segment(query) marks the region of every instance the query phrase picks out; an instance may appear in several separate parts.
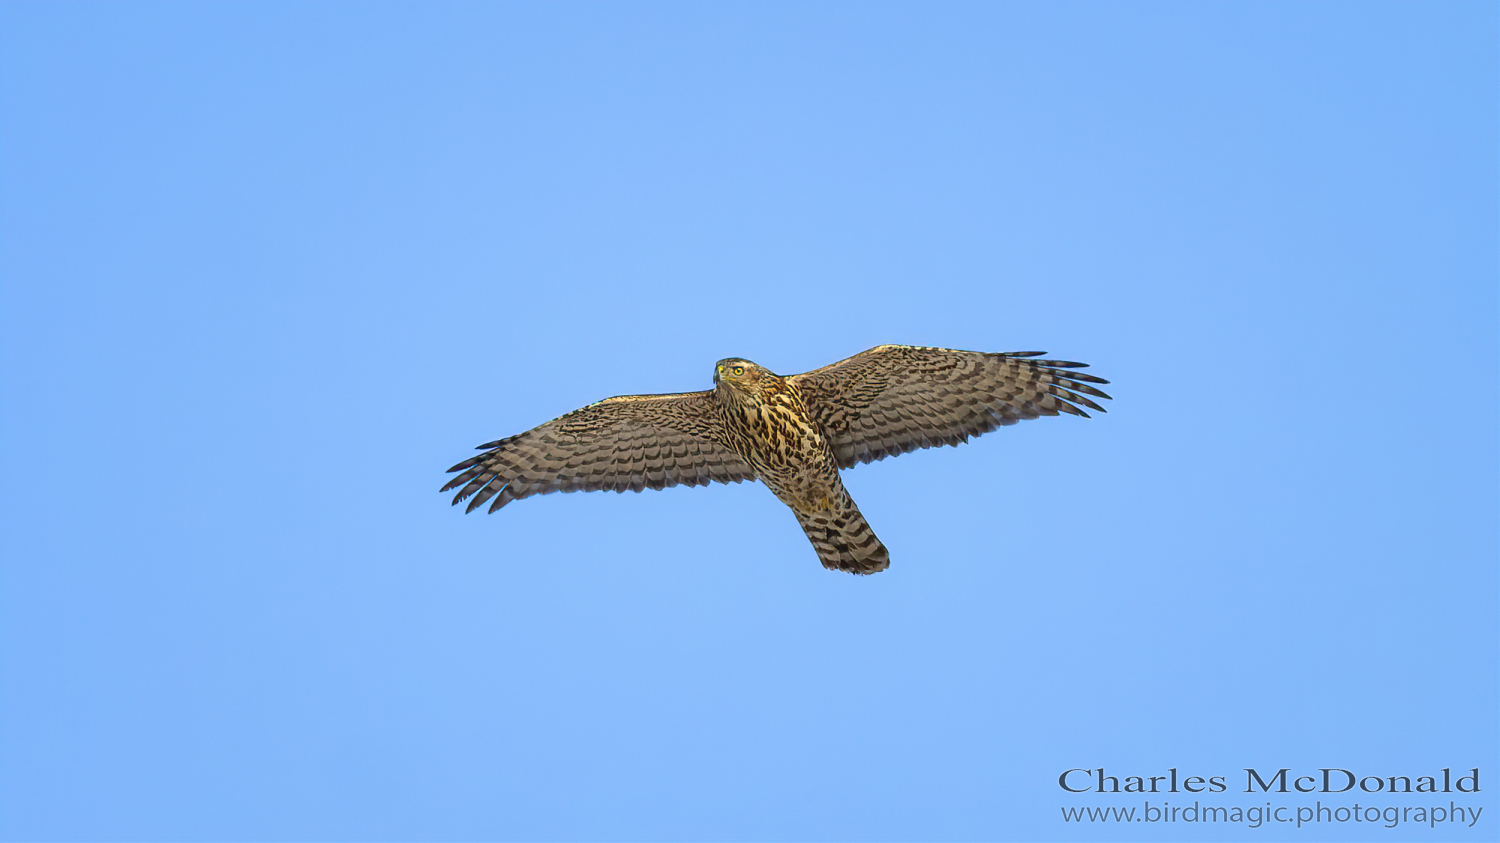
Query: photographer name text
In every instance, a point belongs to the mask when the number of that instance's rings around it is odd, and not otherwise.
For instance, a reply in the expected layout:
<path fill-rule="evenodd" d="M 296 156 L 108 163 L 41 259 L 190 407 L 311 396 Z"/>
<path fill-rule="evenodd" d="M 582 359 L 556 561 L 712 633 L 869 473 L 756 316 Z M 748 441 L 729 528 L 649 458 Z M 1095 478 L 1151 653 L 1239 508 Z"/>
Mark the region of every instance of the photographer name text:
<path fill-rule="evenodd" d="M 1361 791 L 1367 793 L 1481 793 L 1478 767 L 1455 773 L 1450 767 L 1430 775 L 1365 775 L 1343 768 L 1318 768 L 1308 771 L 1294 771 L 1288 767 L 1265 772 L 1252 768 L 1243 768 L 1243 793 L 1311 793 L 1334 794 Z M 1176 767 L 1171 768 L 1163 775 L 1144 776 L 1132 775 L 1120 776 L 1110 775 L 1102 768 L 1075 768 L 1064 771 L 1058 778 L 1059 787 L 1071 793 L 1220 793 L 1228 790 L 1230 778 L 1239 781 L 1239 776 L 1222 776 L 1181 775 Z"/>

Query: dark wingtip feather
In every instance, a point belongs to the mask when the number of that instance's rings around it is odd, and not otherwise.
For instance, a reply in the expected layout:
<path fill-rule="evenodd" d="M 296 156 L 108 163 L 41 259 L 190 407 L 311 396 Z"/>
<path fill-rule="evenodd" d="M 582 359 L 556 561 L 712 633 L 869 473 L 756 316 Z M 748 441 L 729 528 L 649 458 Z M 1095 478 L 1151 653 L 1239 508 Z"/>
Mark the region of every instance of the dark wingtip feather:
<path fill-rule="evenodd" d="M 479 464 L 484 458 L 483 454 L 458 463 L 446 470 L 446 473 L 453 473 L 466 470 Z"/>
<path fill-rule="evenodd" d="M 1066 378 L 1059 378 L 1058 384 L 1072 391 L 1107 399 L 1111 397 L 1107 394 L 1100 390 L 1082 383 L 1074 382 Z"/>
<path fill-rule="evenodd" d="M 1101 413 L 1106 412 L 1100 405 L 1086 397 L 1064 387 L 1055 384 L 1048 387 L 1048 391 L 1057 398 L 1083 406 Z"/>
<path fill-rule="evenodd" d="M 1057 377 L 1083 382 L 1103 384 L 1107 384 L 1111 382 L 1098 376 L 1071 370 L 1052 373 Z"/>
<path fill-rule="evenodd" d="M 499 495 L 491 505 L 487 511 L 488 514 L 493 514 L 509 502 L 517 498 L 510 490 L 510 485 L 508 482 L 505 488 L 501 489 Z"/>
<path fill-rule="evenodd" d="M 492 497 L 497 494 L 504 492 L 509 485 L 509 483 L 502 485 L 492 482 L 478 492 L 466 508 L 466 513 L 470 512 L 482 505 Z"/>
<path fill-rule="evenodd" d="M 473 499 L 468 504 L 465 509 L 465 514 L 468 514 L 508 486 L 508 482 L 502 486 L 497 487 L 498 484 L 492 482 L 497 478 L 493 478 L 478 489 Z"/>

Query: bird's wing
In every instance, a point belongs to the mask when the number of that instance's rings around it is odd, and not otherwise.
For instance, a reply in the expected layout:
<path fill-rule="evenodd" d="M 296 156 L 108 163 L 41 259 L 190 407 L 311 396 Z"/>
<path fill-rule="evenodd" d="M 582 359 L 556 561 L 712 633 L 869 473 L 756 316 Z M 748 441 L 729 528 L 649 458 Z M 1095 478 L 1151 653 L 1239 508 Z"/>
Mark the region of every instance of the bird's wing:
<path fill-rule="evenodd" d="M 882 345 L 825 367 L 789 378 L 796 384 L 811 415 L 823 426 L 841 468 L 923 448 L 958 444 L 997 427 L 1040 416 L 1064 413 L 1087 416 L 1082 407 L 1104 412 L 1089 396 L 1108 399 L 1108 395 L 1088 384 L 1106 384 L 1103 379 L 1075 371 L 1087 364 L 1037 359 L 1043 352 L 987 353 L 912 346 Z"/>
<path fill-rule="evenodd" d="M 453 504 L 471 497 L 466 513 L 495 498 L 488 511 L 493 512 L 512 500 L 552 492 L 611 490 L 618 492 L 754 479 L 753 470 L 725 444 L 709 392 L 614 397 L 576 410 L 526 432 L 479 446 L 486 451 L 447 470 L 460 473 L 441 490 L 458 489 Z"/>

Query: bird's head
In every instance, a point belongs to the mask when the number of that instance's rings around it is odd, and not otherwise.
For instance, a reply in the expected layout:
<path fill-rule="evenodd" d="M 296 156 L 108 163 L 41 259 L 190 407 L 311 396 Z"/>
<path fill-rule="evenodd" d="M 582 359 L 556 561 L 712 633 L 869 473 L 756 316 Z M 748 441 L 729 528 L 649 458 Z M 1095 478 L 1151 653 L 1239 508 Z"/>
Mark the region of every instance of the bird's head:
<path fill-rule="evenodd" d="M 764 378 L 772 377 L 770 372 L 757 364 L 740 358 L 728 358 L 717 362 L 715 371 L 714 380 L 716 388 L 734 390 L 738 392 L 757 392 Z"/>

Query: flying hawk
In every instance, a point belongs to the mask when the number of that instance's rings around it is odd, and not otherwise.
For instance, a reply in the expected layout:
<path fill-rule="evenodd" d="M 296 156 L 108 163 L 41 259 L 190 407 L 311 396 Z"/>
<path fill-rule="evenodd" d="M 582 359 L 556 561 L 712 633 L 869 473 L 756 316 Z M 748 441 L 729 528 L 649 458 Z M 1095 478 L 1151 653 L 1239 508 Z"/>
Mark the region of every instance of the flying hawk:
<path fill-rule="evenodd" d="M 841 483 L 840 469 L 922 448 L 950 445 L 1021 420 L 1064 413 L 1087 417 L 1083 407 L 1104 412 L 1090 397 L 1110 398 L 1094 386 L 1108 381 L 1076 371 L 1087 364 L 1038 359 L 1044 352 L 989 353 L 900 345 L 882 345 L 820 369 L 783 377 L 745 359 L 730 358 L 717 362 L 712 390 L 674 394 L 617 396 L 589 405 L 520 434 L 478 446 L 485 452 L 448 469 L 458 473 L 441 491 L 458 488 L 453 504 L 469 499 L 466 513 L 491 500 L 490 513 L 516 499 L 554 492 L 660 489 L 671 486 L 760 480 L 795 513 L 825 568 L 866 575 L 887 569 L 890 557 Z"/>

